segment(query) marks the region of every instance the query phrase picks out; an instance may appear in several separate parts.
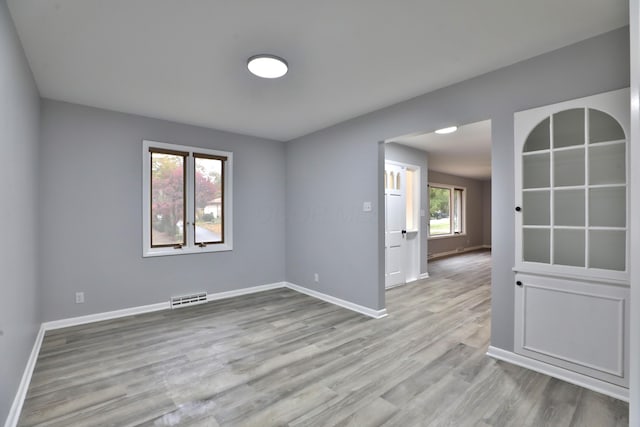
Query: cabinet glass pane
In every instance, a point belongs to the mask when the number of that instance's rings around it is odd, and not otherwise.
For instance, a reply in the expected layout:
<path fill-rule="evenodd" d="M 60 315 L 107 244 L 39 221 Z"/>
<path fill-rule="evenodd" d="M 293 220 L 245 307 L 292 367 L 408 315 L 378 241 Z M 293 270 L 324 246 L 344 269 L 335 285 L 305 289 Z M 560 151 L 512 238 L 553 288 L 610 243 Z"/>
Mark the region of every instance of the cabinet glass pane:
<path fill-rule="evenodd" d="M 550 191 L 545 191 L 523 192 L 523 225 L 550 225 Z"/>
<path fill-rule="evenodd" d="M 525 143 L 523 151 L 528 152 L 549 149 L 550 147 L 550 119 L 546 118 L 532 130 L 527 139 Z"/>
<path fill-rule="evenodd" d="M 553 115 L 553 147 L 558 148 L 584 144 L 585 137 L 584 132 L 584 109 L 569 109 Z"/>
<path fill-rule="evenodd" d="M 523 229 L 523 260 L 529 262 L 550 263 L 550 229 Z"/>
<path fill-rule="evenodd" d="M 604 184 L 622 184 L 626 182 L 625 143 L 601 146 L 593 146 L 589 147 L 589 183 L 593 185 Z"/>
<path fill-rule="evenodd" d="M 624 271 L 626 262 L 625 258 L 626 252 L 626 248 L 625 231 L 609 230 L 589 230 L 589 267 L 620 271 Z"/>
<path fill-rule="evenodd" d="M 523 157 L 523 188 L 542 188 L 549 187 L 550 183 L 550 157 L 549 153 L 529 155 Z"/>
<path fill-rule="evenodd" d="M 612 227 L 626 227 L 626 187 L 612 187 L 610 188 L 598 188 L 590 189 L 589 194 L 589 226 Z"/>
<path fill-rule="evenodd" d="M 554 192 L 554 224 L 562 226 L 585 226 L 585 190 L 558 190 Z"/>
<path fill-rule="evenodd" d="M 620 140 L 625 139 L 625 135 L 623 130 L 617 120 L 608 114 L 598 110 L 589 109 L 589 142 L 592 143 Z"/>
<path fill-rule="evenodd" d="M 554 229 L 554 264 L 584 267 L 585 259 L 585 230 L 576 230 Z"/>
<path fill-rule="evenodd" d="M 563 151 L 554 152 L 554 187 L 569 186 L 584 185 L 585 177 L 584 168 L 585 170 L 584 149 L 582 148 Z"/>

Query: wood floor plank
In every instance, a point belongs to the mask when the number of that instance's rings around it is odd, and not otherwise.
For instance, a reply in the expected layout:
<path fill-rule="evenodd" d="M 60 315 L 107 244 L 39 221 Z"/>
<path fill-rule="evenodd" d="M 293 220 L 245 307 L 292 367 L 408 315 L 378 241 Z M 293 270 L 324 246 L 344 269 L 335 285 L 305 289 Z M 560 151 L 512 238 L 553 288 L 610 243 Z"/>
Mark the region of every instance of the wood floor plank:
<path fill-rule="evenodd" d="M 46 332 L 19 422 L 19 426 L 205 426 L 216 427 L 239 426 L 493 426 L 615 427 L 628 425 L 628 404 L 525 369 L 488 358 L 485 354 L 490 339 L 491 279 L 491 253 L 482 251 L 430 261 L 430 278 L 386 291 L 388 317 L 377 321 L 285 288 L 216 301 L 194 307 L 150 313 Z"/>

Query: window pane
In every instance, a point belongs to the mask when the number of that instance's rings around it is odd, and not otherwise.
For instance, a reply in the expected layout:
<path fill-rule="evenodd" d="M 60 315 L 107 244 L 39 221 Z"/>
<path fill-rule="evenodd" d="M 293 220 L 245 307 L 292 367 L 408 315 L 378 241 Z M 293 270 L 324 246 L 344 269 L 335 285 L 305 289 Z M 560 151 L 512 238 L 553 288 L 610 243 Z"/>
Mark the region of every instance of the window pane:
<path fill-rule="evenodd" d="M 585 263 L 585 230 L 563 229 L 556 229 L 554 232 L 554 264 L 572 266 L 584 267 Z"/>
<path fill-rule="evenodd" d="M 445 188 L 430 187 L 430 202 L 429 206 L 430 212 L 430 235 L 436 235 L 451 234 L 450 207 L 450 190 Z"/>
<path fill-rule="evenodd" d="M 554 225 L 559 226 L 585 226 L 585 190 L 579 189 L 581 190 L 558 190 L 554 191 Z"/>
<path fill-rule="evenodd" d="M 621 126 L 615 118 L 604 112 L 592 109 L 589 109 L 589 135 L 590 143 L 604 142 L 608 141 L 621 140 L 625 139 L 625 133 Z"/>
<path fill-rule="evenodd" d="M 223 195 L 222 191 L 223 187 L 222 183 L 223 173 L 223 161 L 219 159 L 203 158 L 195 157 L 195 243 L 218 243 L 223 242 Z"/>
<path fill-rule="evenodd" d="M 553 144 L 554 148 L 558 148 L 579 145 L 584 145 L 585 134 L 584 123 L 585 118 L 584 109 L 572 109 L 568 110 L 562 111 L 553 115 Z"/>
<path fill-rule="evenodd" d="M 523 158 L 523 188 L 529 189 L 534 188 L 545 188 L 550 186 L 550 157 L 548 153 L 544 153 L 542 154 L 528 155 Z"/>
<path fill-rule="evenodd" d="M 547 189 L 542 191 L 533 191 L 523 192 L 523 216 L 523 225 L 550 225 L 550 193 Z"/>
<path fill-rule="evenodd" d="M 626 267 L 626 232 L 621 230 L 589 230 L 589 267 L 612 270 L 625 271 Z"/>
<path fill-rule="evenodd" d="M 578 149 L 572 149 L 565 151 L 559 151 L 554 154 L 553 162 L 554 178 L 554 187 L 584 185 L 585 181 L 585 156 L 583 147 Z"/>
<path fill-rule="evenodd" d="M 414 190 L 413 186 L 414 176 L 414 171 L 407 168 L 406 173 L 406 189 L 405 193 L 406 197 L 406 224 L 407 230 L 417 230 L 417 222 L 414 218 L 415 209 L 414 204 Z"/>
<path fill-rule="evenodd" d="M 522 245 L 523 243 L 523 260 L 529 262 L 550 263 L 550 229 L 524 229 L 523 231 Z"/>
<path fill-rule="evenodd" d="M 606 187 L 602 188 L 593 188 L 589 190 L 589 226 L 615 227 L 626 227 L 626 221 L 627 206 L 626 201 L 626 187 Z"/>
<path fill-rule="evenodd" d="M 178 244 L 185 245 L 184 221 L 185 207 L 185 191 L 184 168 L 185 158 L 181 155 L 151 152 L 151 247 L 172 246 Z"/>
<path fill-rule="evenodd" d="M 528 152 L 541 150 L 545 150 L 550 148 L 550 119 L 546 118 L 533 129 L 527 138 L 523 150 L 524 152 Z"/>
<path fill-rule="evenodd" d="M 626 147 L 624 143 L 601 146 L 591 146 L 589 150 L 589 184 L 595 185 L 612 184 L 624 184 L 626 181 Z"/>
<path fill-rule="evenodd" d="M 454 189 L 454 202 L 453 229 L 454 233 L 462 233 L 463 213 L 462 214 L 463 208 L 463 196 L 462 198 L 463 190 L 461 189 Z"/>

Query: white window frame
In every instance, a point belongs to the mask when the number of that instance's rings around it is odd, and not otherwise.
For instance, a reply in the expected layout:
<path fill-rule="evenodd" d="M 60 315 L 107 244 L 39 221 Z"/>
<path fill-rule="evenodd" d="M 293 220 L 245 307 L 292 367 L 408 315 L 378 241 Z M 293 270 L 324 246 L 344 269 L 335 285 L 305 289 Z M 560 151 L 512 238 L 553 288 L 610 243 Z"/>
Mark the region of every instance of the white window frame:
<path fill-rule="evenodd" d="M 142 221 L 143 257 L 148 257 L 229 251 L 233 249 L 233 167 L 233 153 L 231 152 L 145 140 L 143 140 L 142 155 Z M 150 148 L 180 151 L 189 153 L 186 159 L 186 181 L 185 185 L 186 195 L 186 226 L 195 223 L 194 194 L 194 180 L 195 166 L 194 153 L 224 157 L 228 158 L 224 164 L 223 188 L 224 200 L 223 204 L 224 232 L 224 243 L 208 244 L 202 247 L 195 245 L 195 232 L 194 227 L 184 227 L 186 235 L 186 245 L 180 248 L 168 247 L 151 247 L 151 225 L 150 221 L 151 213 L 151 157 Z"/>
<path fill-rule="evenodd" d="M 430 183 L 428 185 L 429 189 L 428 193 L 429 201 L 428 224 L 428 240 L 437 239 L 467 236 L 467 231 L 466 221 L 467 213 L 467 188 L 463 186 L 446 184 Z M 450 218 L 451 230 L 453 230 L 453 221 L 452 216 L 454 210 L 453 207 L 455 190 L 462 190 L 462 233 L 456 233 L 452 231 L 453 233 L 432 235 L 431 233 L 430 202 L 430 191 L 431 187 L 449 189 L 450 191 Z"/>

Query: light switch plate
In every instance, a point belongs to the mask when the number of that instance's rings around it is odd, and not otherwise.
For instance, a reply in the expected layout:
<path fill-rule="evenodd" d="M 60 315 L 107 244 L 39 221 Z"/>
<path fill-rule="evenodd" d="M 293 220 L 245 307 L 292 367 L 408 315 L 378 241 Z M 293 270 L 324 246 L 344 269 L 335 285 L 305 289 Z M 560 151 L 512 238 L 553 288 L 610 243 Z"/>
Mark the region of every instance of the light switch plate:
<path fill-rule="evenodd" d="M 364 201 L 366 202 L 363 202 L 363 212 L 371 212 L 372 210 L 372 202 L 368 201 Z"/>

